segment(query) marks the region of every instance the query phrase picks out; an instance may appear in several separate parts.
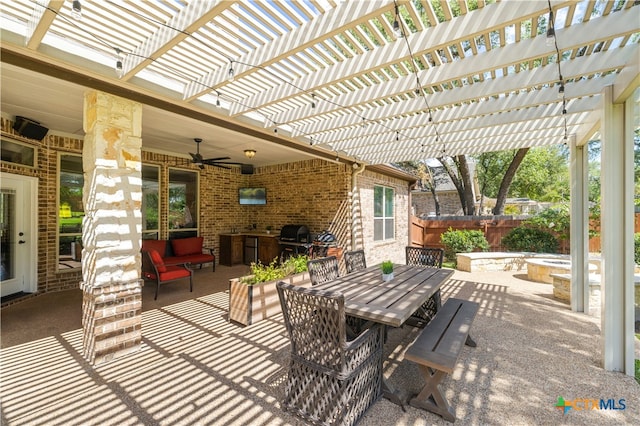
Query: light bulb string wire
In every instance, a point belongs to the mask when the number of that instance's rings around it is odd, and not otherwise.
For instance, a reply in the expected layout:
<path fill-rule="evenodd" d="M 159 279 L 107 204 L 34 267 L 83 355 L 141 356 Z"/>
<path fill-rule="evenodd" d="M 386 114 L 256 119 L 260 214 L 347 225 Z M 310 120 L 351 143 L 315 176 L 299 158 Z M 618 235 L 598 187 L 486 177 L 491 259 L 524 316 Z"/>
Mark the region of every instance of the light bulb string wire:
<path fill-rule="evenodd" d="M 361 114 L 358 108 L 354 106 L 348 106 L 324 97 L 314 91 L 303 88 L 288 80 L 264 66 L 249 63 L 235 59 L 219 51 L 205 41 L 200 38 L 197 34 L 176 28 L 170 25 L 157 20 L 139 12 L 126 9 L 129 12 L 131 12 L 142 18 L 154 23 L 168 28 L 190 37 L 201 44 L 205 47 L 223 56 L 231 65 L 234 63 L 254 69 L 258 69 L 268 73 L 284 83 L 292 87 L 297 91 L 312 96 L 312 102 L 314 98 L 323 102 L 334 106 L 338 108 L 350 110 L 365 122 L 375 124 L 387 130 L 403 136 L 408 139 L 414 139 L 402 134 L 396 129 L 377 120 L 369 119 L 365 116 Z M 252 111 L 260 113 L 264 118 L 276 126 L 283 123 L 278 123 L 266 114 L 260 112 L 260 107 L 256 107 L 248 105 L 236 100 L 230 100 Z M 302 137 L 309 137 L 312 133 L 301 131 L 295 126 L 290 123 L 286 123 L 291 127 L 296 128 Z M 218 90 L 195 80 L 190 81 L 213 90 Z M 125 9 L 123 6 L 109 0 L 107 2 L 121 9 Z M 412 61 L 415 61 L 412 54 L 411 56 Z M 394 2 L 397 11 L 398 6 Z M 430 110 L 428 115 L 431 116 Z"/>
<path fill-rule="evenodd" d="M 561 111 L 563 119 L 564 131 L 563 137 L 565 144 L 568 139 L 567 108 L 566 87 L 563 75 L 561 69 L 561 53 L 558 44 L 558 39 L 557 34 L 555 31 L 555 15 L 552 8 L 551 0 L 548 0 L 549 16 L 549 20 L 548 24 L 553 30 L 554 45 L 556 53 L 556 60 L 560 86 L 559 90 L 562 89 L 561 98 L 562 109 Z"/>
<path fill-rule="evenodd" d="M 131 9 L 126 9 L 127 12 L 134 14 L 144 19 L 190 37 L 222 56 L 231 64 L 235 63 L 267 72 L 300 92 L 312 95 L 314 99 L 327 103 L 339 108 L 351 111 L 361 119 L 363 124 L 374 124 L 394 133 L 397 141 L 401 136 L 405 140 L 414 141 L 419 139 L 404 134 L 398 130 L 376 119 L 370 119 L 363 115 L 358 107 L 344 105 L 323 96 L 314 91 L 305 89 L 285 79 L 276 73 L 263 66 L 236 60 L 212 47 L 209 43 L 205 42 L 196 34 L 174 27 Z M 89 35 L 103 45 L 116 53 L 117 60 L 120 60 L 122 55 L 137 57 L 159 64 L 158 59 L 136 53 L 130 50 L 121 48 L 113 45 L 101 37 L 74 22 L 62 14 L 48 6 L 40 3 L 36 0 L 30 0 L 35 4 L 50 11 L 77 29 Z M 166 63 L 160 64 L 176 75 L 188 81 L 201 86 L 216 93 L 218 97 L 239 105 L 262 116 L 265 120 L 276 126 L 283 124 L 276 122 L 273 118 L 261 111 L 261 107 L 252 106 L 222 92 L 219 87 L 214 87 L 193 79 L 192 77 Z M 299 126 L 287 123 L 291 128 L 295 128 L 301 136 L 309 138 L 314 145 L 320 142 L 317 134 L 300 130 Z M 423 91 L 420 90 L 428 111 L 429 116 L 431 119 L 431 110 Z M 409 49 L 411 59 L 415 64 L 415 59 L 408 43 L 407 37 L 403 37 Z M 106 2 L 121 9 L 125 9 L 121 4 L 108 0 Z M 416 68 L 412 66 L 418 85 L 419 81 Z M 401 30 L 404 36 L 404 26 L 399 22 Z M 439 135 L 436 128 L 436 142 L 439 140 Z M 426 144 L 422 143 L 423 149 Z"/>

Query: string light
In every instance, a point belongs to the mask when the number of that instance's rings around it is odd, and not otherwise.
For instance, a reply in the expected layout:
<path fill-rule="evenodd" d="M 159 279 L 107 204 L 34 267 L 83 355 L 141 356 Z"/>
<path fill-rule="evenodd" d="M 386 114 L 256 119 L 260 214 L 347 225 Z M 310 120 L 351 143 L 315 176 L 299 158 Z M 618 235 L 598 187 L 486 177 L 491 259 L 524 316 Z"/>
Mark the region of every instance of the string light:
<path fill-rule="evenodd" d="M 403 33 L 400 22 L 399 21 L 400 17 L 399 16 L 399 12 L 397 2 L 396 4 L 394 0 L 395 8 L 395 17 L 393 23 L 393 31 L 397 38 L 399 38 L 403 37 Z"/>
<path fill-rule="evenodd" d="M 77 20 L 81 20 L 82 18 L 82 8 L 80 0 L 73 0 L 72 5 L 72 9 L 71 14 L 73 18 Z"/>
<path fill-rule="evenodd" d="M 230 65 L 228 73 L 228 80 L 229 82 L 233 82 L 235 78 L 235 72 L 233 68 L 233 61 L 230 61 Z"/>
<path fill-rule="evenodd" d="M 221 106 L 220 97 L 220 92 L 216 90 L 216 107 L 220 107 Z"/>
<path fill-rule="evenodd" d="M 315 109 L 316 105 L 315 100 L 315 94 L 312 93 L 311 95 L 312 99 L 311 106 L 312 109 Z"/>
<path fill-rule="evenodd" d="M 550 1 L 550 0 L 549 1 L 549 10 L 550 8 L 548 26 L 546 36 L 546 45 L 550 47 L 554 46 L 555 44 L 555 40 L 554 19 L 554 14 L 551 8 Z"/>

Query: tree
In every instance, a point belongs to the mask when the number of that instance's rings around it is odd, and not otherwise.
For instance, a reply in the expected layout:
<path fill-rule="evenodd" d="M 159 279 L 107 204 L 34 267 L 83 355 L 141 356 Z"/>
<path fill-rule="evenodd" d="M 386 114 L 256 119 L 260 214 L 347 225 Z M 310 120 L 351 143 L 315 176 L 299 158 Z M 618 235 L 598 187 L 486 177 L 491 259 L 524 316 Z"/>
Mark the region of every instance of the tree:
<path fill-rule="evenodd" d="M 458 193 L 463 211 L 465 215 L 475 215 L 475 199 L 473 191 L 471 176 L 467 159 L 463 154 L 455 157 L 438 157 L 437 159 L 443 166 L 449 175 Z"/>
<path fill-rule="evenodd" d="M 425 189 L 430 191 L 434 199 L 435 208 L 435 212 L 438 217 L 440 214 L 440 205 L 438 196 L 436 191 L 437 183 L 431 169 L 425 161 L 409 161 L 405 162 L 396 163 L 395 166 L 400 168 L 409 173 L 416 175 L 418 179 L 418 187 L 423 190 Z"/>
<path fill-rule="evenodd" d="M 496 199 L 496 204 L 492 212 L 495 215 L 499 215 L 503 214 L 504 208 L 511 183 L 521 163 L 529 150 L 529 148 L 519 148 L 516 152 L 504 175 L 500 185 Z"/>

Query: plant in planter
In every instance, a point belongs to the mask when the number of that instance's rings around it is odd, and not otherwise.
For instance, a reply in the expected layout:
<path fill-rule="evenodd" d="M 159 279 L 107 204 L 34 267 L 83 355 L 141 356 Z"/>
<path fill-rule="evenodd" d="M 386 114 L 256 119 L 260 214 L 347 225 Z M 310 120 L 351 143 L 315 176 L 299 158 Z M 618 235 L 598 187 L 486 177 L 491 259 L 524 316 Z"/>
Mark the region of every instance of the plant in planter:
<path fill-rule="evenodd" d="M 266 229 L 267 234 L 270 234 L 271 233 L 272 227 L 271 225 L 267 225 L 265 229 Z"/>
<path fill-rule="evenodd" d="M 394 278 L 393 269 L 393 262 L 389 260 L 382 262 L 381 267 L 382 273 L 382 277 L 384 281 L 388 281 Z"/>
<path fill-rule="evenodd" d="M 277 257 L 268 266 L 259 262 L 251 264 L 251 275 L 231 279 L 229 285 L 229 320 L 243 324 L 249 325 L 273 315 L 282 312 L 276 286 L 277 281 L 286 281 L 292 284 L 301 285 L 311 285 L 306 265 L 308 258 L 305 254 L 291 257 L 279 264 Z"/>

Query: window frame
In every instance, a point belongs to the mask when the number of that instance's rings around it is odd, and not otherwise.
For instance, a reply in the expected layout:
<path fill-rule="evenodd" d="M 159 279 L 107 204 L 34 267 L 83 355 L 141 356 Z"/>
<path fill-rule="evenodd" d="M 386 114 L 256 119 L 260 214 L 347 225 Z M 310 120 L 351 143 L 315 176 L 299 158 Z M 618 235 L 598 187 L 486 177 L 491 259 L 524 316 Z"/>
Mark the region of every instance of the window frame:
<path fill-rule="evenodd" d="M 4 143 L 10 143 L 24 147 L 28 149 L 32 150 L 33 165 L 13 161 L 0 158 L 0 162 L 19 166 L 24 167 L 31 169 L 36 169 L 38 166 L 38 147 L 31 144 L 9 136 L 2 134 L 0 137 L 0 144 L 4 145 Z"/>
<path fill-rule="evenodd" d="M 80 163 L 82 168 L 82 155 L 70 152 L 58 152 L 57 159 L 56 190 L 56 248 L 57 246 L 56 256 L 59 272 L 70 271 L 76 271 L 82 268 L 81 259 L 78 260 L 78 254 L 74 259 L 73 250 L 70 255 L 70 259 L 65 259 L 61 257 L 61 238 L 73 238 L 72 244 L 80 241 L 80 250 L 82 246 L 83 230 L 83 225 L 81 219 L 79 232 L 61 232 L 61 217 L 60 212 L 62 207 L 60 194 L 62 173 L 62 165 L 63 157 L 76 157 L 80 159 Z M 84 175 L 83 177 L 82 193 L 84 190 Z M 84 209 L 82 216 L 84 218 Z M 85 174 L 82 169 L 82 174 Z"/>
<path fill-rule="evenodd" d="M 150 164 L 142 163 L 141 170 L 142 195 L 141 216 L 142 220 L 141 233 L 141 239 L 159 239 L 162 223 L 162 218 L 161 213 L 162 203 L 164 198 L 162 194 L 161 177 L 162 169 L 160 165 L 156 164 Z M 145 179 L 142 175 L 144 168 L 156 168 L 157 184 L 157 225 L 155 229 L 145 229 L 146 223 L 145 217 L 144 186 Z"/>
<path fill-rule="evenodd" d="M 200 202 L 200 172 L 192 170 L 174 167 L 169 167 L 167 170 L 167 181 L 166 192 L 167 190 L 166 201 L 167 215 L 166 222 L 168 239 L 199 235 L 200 217 L 199 218 Z M 194 175 L 195 179 L 195 188 L 194 193 L 196 197 L 195 209 L 190 209 L 189 213 L 194 220 L 195 218 L 195 227 L 182 227 L 172 228 L 171 223 L 171 199 L 170 194 L 172 182 L 171 177 L 171 172 L 174 171 L 184 173 L 189 173 Z"/>
<path fill-rule="evenodd" d="M 395 197 L 395 189 L 391 187 L 382 185 L 374 185 L 373 190 L 373 242 L 379 242 L 392 241 L 396 239 L 395 225 L 396 227 L 395 212 L 395 207 L 394 203 Z M 376 189 L 378 188 L 382 190 L 382 214 L 380 217 L 376 211 Z M 378 222 L 382 222 L 382 239 L 376 235 L 376 225 Z M 390 191 L 390 203 L 387 205 L 388 191 Z M 392 210 L 389 214 L 387 210 L 388 205 Z M 390 225 L 387 221 L 391 221 Z"/>

